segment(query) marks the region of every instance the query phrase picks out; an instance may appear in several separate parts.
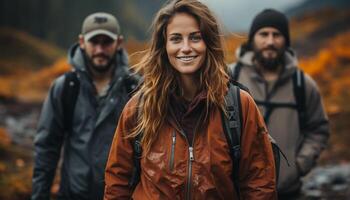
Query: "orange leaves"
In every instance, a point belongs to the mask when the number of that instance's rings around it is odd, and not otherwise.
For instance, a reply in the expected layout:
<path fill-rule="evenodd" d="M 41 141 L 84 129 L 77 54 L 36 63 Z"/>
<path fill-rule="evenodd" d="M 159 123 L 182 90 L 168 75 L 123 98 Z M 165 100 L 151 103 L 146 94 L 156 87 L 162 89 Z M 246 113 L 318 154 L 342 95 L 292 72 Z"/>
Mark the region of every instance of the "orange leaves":
<path fill-rule="evenodd" d="M 246 34 L 235 34 L 224 38 L 223 45 L 225 52 L 226 63 L 231 63 L 235 61 L 236 59 L 236 53 L 237 47 L 238 49 L 240 45 L 247 40 L 247 38 Z"/>
<path fill-rule="evenodd" d="M 324 95 L 326 102 L 327 110 L 329 114 L 335 114 L 343 111 L 350 111 L 350 106 L 348 102 L 350 98 L 350 79 L 349 80 L 350 72 L 350 31 L 338 34 L 335 38 L 327 40 L 327 45 L 323 48 L 314 56 L 306 58 L 300 60 L 300 65 L 306 72 L 315 77 L 319 84 Z"/>
<path fill-rule="evenodd" d="M 34 72 L 32 71 L 23 72 L 18 74 L 6 76 L 4 77 L 0 77 L 0 96 L 3 96 L 11 98 L 15 98 L 25 102 L 41 102 L 45 97 L 51 83 L 56 77 L 62 74 L 70 69 L 70 67 L 65 58 L 57 60 L 51 67 L 46 67 Z"/>
<path fill-rule="evenodd" d="M 308 73 L 312 75 L 319 75 L 324 72 L 333 68 L 338 67 L 343 64 L 344 61 L 347 61 L 347 64 L 350 64 L 350 31 L 338 35 L 336 38 L 330 40 L 327 44 L 327 46 L 322 49 L 313 57 L 307 58 L 300 60 L 300 66 Z"/>
<path fill-rule="evenodd" d="M 6 147 L 10 145 L 11 143 L 11 139 L 6 130 L 4 127 L 0 127 L 0 147 Z M 1 165 L 0 167 L 0 173 L 1 171 Z"/>
<path fill-rule="evenodd" d="M 31 182 L 32 172 L 31 161 L 27 158 L 31 154 L 30 150 L 29 152 L 19 148 L 11 144 L 11 139 L 4 128 L 0 126 L 0 190 L 0 199 L 28 199 L 31 192 Z"/>

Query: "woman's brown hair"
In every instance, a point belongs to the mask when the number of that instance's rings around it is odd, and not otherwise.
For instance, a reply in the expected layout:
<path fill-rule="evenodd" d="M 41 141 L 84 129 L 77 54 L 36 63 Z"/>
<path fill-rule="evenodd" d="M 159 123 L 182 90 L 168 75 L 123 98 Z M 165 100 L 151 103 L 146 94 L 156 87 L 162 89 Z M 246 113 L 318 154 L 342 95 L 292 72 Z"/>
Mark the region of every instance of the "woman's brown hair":
<path fill-rule="evenodd" d="M 224 101 L 224 97 L 227 90 L 228 77 L 227 73 L 227 67 L 224 61 L 224 53 L 222 45 L 222 38 L 217 21 L 206 5 L 196 0 L 176 0 L 168 2 L 163 8 L 161 8 L 154 19 L 152 26 L 153 30 L 149 48 L 145 51 L 141 61 L 132 67 L 136 72 L 143 75 L 144 81 L 141 87 L 135 94 L 137 96 L 142 96 L 142 101 L 139 102 L 139 113 L 136 126 L 128 137 L 135 137 L 142 132 L 141 142 L 143 149 L 143 156 L 147 154 L 155 140 L 157 140 L 160 127 L 162 126 L 168 114 L 170 93 L 176 88 L 179 88 L 179 80 L 178 82 L 179 73 L 173 68 L 169 62 L 166 50 L 166 31 L 169 20 L 178 13 L 186 13 L 194 17 L 197 21 L 200 29 L 201 35 L 207 47 L 204 64 L 199 70 L 199 89 L 207 91 L 207 102 L 206 109 L 208 114 L 210 106 L 216 106 L 225 111 Z"/>

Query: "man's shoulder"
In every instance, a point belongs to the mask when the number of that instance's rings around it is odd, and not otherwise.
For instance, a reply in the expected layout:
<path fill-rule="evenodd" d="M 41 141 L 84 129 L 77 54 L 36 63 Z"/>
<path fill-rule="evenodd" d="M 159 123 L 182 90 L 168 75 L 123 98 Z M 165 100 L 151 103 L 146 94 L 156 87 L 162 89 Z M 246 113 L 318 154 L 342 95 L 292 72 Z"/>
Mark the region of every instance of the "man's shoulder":
<path fill-rule="evenodd" d="M 62 74 L 59 76 L 52 82 L 51 87 L 52 92 L 54 96 L 61 96 L 64 92 L 65 85 L 67 85 L 66 81 L 70 78 L 67 79 L 67 74 L 69 73 L 73 73 L 71 72 L 67 72 L 63 74 Z"/>
<path fill-rule="evenodd" d="M 304 71 L 305 83 L 311 86 L 312 87 L 318 87 L 316 81 L 311 77 L 312 76 L 307 73 L 305 72 Z"/>
<path fill-rule="evenodd" d="M 55 91 L 62 91 L 64 86 L 64 83 L 66 79 L 65 74 L 63 74 L 59 76 L 55 79 L 54 80 L 51 85 L 51 88 Z"/>
<path fill-rule="evenodd" d="M 306 89 L 306 93 L 307 92 L 311 90 L 318 90 L 318 85 L 314 79 L 313 80 L 312 76 L 303 70 L 299 68 L 296 69 L 303 73 L 303 77 Z"/>

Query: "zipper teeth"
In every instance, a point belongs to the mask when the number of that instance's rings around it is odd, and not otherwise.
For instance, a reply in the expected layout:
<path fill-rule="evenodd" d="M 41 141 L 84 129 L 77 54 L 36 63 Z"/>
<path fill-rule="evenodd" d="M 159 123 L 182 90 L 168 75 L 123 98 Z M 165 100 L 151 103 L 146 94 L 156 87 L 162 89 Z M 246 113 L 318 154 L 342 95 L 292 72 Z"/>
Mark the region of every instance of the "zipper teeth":
<path fill-rule="evenodd" d="M 193 147 L 189 147 L 189 154 L 190 152 L 189 160 L 189 164 L 188 177 L 187 192 L 187 199 L 190 200 L 191 194 L 191 183 L 192 169 L 193 153 Z"/>
<path fill-rule="evenodd" d="M 191 194 L 191 190 L 192 178 L 191 180 L 192 174 L 192 163 L 195 159 L 194 158 L 194 154 L 193 149 L 194 151 L 193 145 L 194 147 L 194 141 L 196 133 L 196 128 L 197 130 L 200 120 L 201 119 L 199 119 L 196 124 L 194 128 L 194 131 L 192 139 L 192 143 L 190 144 L 189 145 L 189 162 L 188 179 L 187 195 L 187 199 L 190 200 Z"/>
<path fill-rule="evenodd" d="M 176 134 L 175 130 L 174 130 L 172 138 L 171 154 L 170 161 L 169 166 L 170 164 L 170 171 L 172 171 L 174 167 L 174 158 L 175 150 L 176 138 Z"/>
<path fill-rule="evenodd" d="M 186 199 L 190 200 L 191 194 L 191 185 L 192 167 L 192 163 L 194 160 L 193 149 L 194 141 L 196 133 L 196 128 L 197 130 L 200 121 L 198 119 L 196 126 L 195 126 L 192 140 L 192 144 L 191 145 L 186 135 L 176 119 L 175 117 L 175 122 L 178 126 L 180 129 L 180 134 L 182 134 L 186 139 L 187 143 L 189 147 L 189 156 L 188 163 L 189 163 L 188 167 L 188 171 L 187 190 Z"/>

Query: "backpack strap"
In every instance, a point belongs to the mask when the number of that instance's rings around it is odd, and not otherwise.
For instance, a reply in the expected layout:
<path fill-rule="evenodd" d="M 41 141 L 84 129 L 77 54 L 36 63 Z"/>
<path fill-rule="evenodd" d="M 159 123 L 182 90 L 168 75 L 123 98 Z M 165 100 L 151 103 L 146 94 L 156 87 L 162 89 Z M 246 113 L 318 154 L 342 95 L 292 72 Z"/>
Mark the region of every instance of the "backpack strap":
<path fill-rule="evenodd" d="M 234 81 L 238 81 L 241 70 L 243 66 L 244 65 L 240 62 L 237 62 L 235 66 L 234 70 L 232 74 L 232 77 L 231 77 Z"/>
<path fill-rule="evenodd" d="M 239 163 L 241 155 L 240 145 L 241 141 L 241 131 L 242 123 L 241 119 L 242 117 L 240 97 L 240 89 L 237 85 L 229 84 L 229 91 L 225 97 L 226 105 L 226 109 L 227 113 L 222 112 L 222 119 L 223 127 L 226 139 L 228 144 L 230 148 L 229 149 L 232 162 L 233 163 L 232 178 L 236 191 L 239 198 Z"/>
<path fill-rule="evenodd" d="M 132 190 L 134 190 L 140 180 L 141 169 L 141 165 L 140 161 L 142 156 L 142 147 L 141 143 L 142 135 L 143 135 L 141 131 L 135 138 L 134 138 L 132 146 L 133 148 L 133 164 L 132 174 L 130 179 L 128 183 L 129 188 Z M 139 119 L 142 113 L 139 107 L 140 104 L 143 99 L 143 95 L 141 94 L 138 101 L 137 112 L 137 119 Z"/>
<path fill-rule="evenodd" d="M 133 142 L 133 163 L 134 165 L 132 170 L 132 174 L 128 184 L 129 188 L 131 188 L 133 191 L 139 182 L 140 180 L 141 166 L 140 161 L 142 154 L 141 139 L 142 135 L 140 134 L 138 134 L 135 138 Z"/>
<path fill-rule="evenodd" d="M 79 94 L 80 82 L 78 78 L 77 73 L 74 71 L 69 71 L 71 72 L 67 72 L 64 74 L 65 78 L 62 96 L 63 111 L 64 121 L 64 127 L 66 131 L 70 131 L 72 128 L 72 122 L 75 108 L 77 100 L 78 94 Z"/>
<path fill-rule="evenodd" d="M 300 128 L 302 129 L 304 126 L 305 128 L 306 116 L 306 109 L 305 86 L 305 77 L 304 73 L 301 69 L 297 69 L 293 75 L 293 90 L 296 102 L 298 113 Z"/>
<path fill-rule="evenodd" d="M 228 93 L 225 97 L 227 114 L 226 116 L 222 111 L 222 119 L 223 127 L 226 139 L 228 144 L 230 148 L 229 148 L 231 159 L 233 163 L 232 178 L 234 185 L 236 191 L 239 199 L 240 194 L 239 185 L 239 163 L 241 155 L 241 150 L 240 146 L 242 134 L 242 114 L 240 94 L 240 89 L 245 89 L 238 86 L 240 85 L 233 85 L 231 82 Z M 289 163 L 284 153 L 280 149 L 274 139 L 269 135 L 269 137 L 272 147 L 275 162 L 276 172 L 276 182 L 278 182 L 279 169 L 280 163 L 280 154 L 282 154 L 289 167 Z"/>
<path fill-rule="evenodd" d="M 130 74 L 126 75 L 124 79 L 124 83 L 123 83 L 125 87 L 127 93 L 130 98 L 132 97 L 135 92 L 136 94 L 136 92 L 140 87 L 141 83 L 137 83 L 139 82 L 137 78 L 137 77 L 134 76 Z"/>
<path fill-rule="evenodd" d="M 279 108 L 284 108 L 297 109 L 297 104 L 293 103 L 281 103 L 277 102 L 263 101 L 255 99 L 254 98 L 255 103 L 260 106 L 265 106 L 263 107 L 267 108 L 265 113 L 264 116 L 264 120 L 266 124 L 268 123 L 271 115 L 274 110 L 274 109 Z"/>
<path fill-rule="evenodd" d="M 298 112 L 299 124 L 302 129 L 305 125 L 306 118 L 305 91 L 305 77 L 304 73 L 301 69 L 297 69 L 293 74 L 292 76 L 293 86 L 293 91 L 295 99 L 295 103 L 281 103 L 265 101 L 262 101 L 254 99 L 258 106 L 263 106 L 268 109 L 267 110 L 264 116 L 265 123 L 268 123 L 271 115 L 272 111 L 277 108 L 287 108 L 296 109 Z"/>

